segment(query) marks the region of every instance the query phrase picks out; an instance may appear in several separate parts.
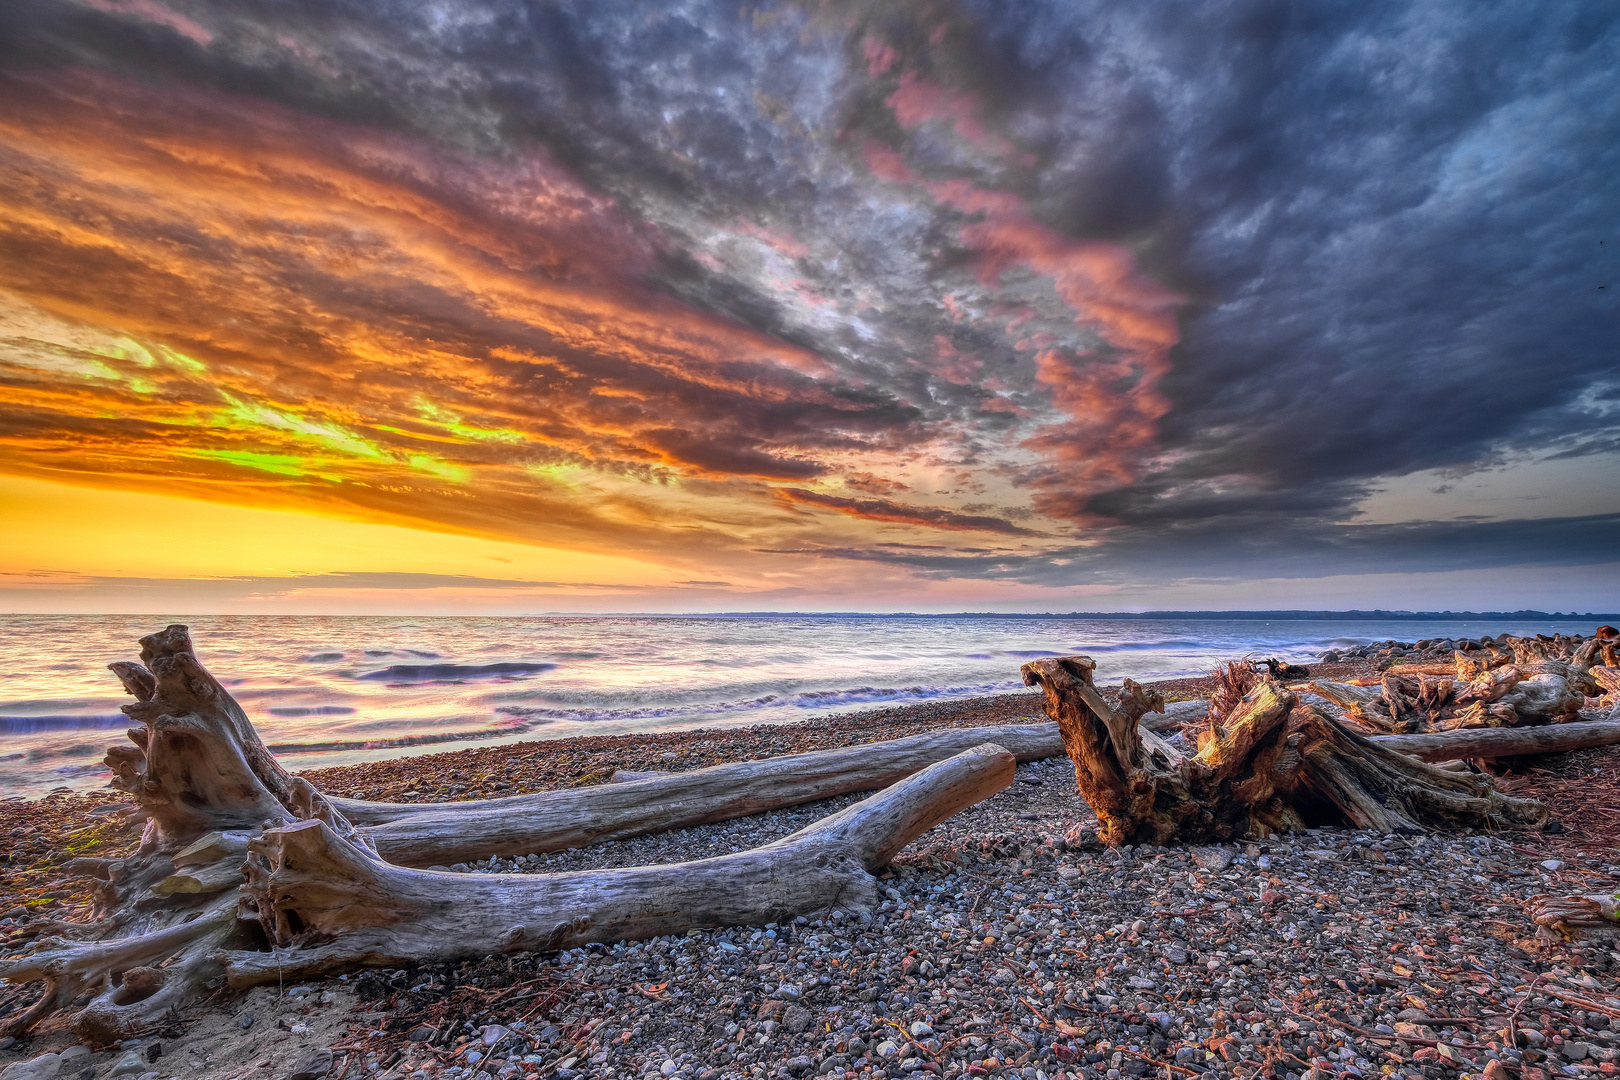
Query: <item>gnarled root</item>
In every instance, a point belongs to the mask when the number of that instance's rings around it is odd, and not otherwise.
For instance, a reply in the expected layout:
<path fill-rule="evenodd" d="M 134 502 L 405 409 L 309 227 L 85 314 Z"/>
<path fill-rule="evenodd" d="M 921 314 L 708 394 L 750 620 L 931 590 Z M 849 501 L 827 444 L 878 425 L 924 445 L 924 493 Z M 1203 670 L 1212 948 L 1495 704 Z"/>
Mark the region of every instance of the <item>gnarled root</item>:
<path fill-rule="evenodd" d="M 1025 682 L 1043 688 L 1048 713 L 1057 721 L 1075 768 L 1080 791 L 1097 815 L 1104 843 L 1205 843 L 1292 829 L 1327 807 L 1342 822 L 1389 832 L 1470 825 L 1499 829 L 1528 829 L 1546 821 L 1542 804 L 1502 796 L 1485 777 L 1438 770 L 1356 734 L 1271 681 L 1260 681 L 1225 717 L 1200 736 L 1196 755 L 1187 758 L 1138 726 L 1139 717 L 1159 703 L 1128 683 L 1119 710 L 1111 709 L 1092 686 L 1093 660 L 1077 656 L 1032 662 L 1023 666 Z"/>
<path fill-rule="evenodd" d="M 243 904 L 267 928 L 273 952 L 231 952 L 224 957 L 232 984 L 249 985 L 283 976 L 301 978 L 373 966 L 440 961 L 507 951 L 542 950 L 676 933 L 698 926 L 758 924 L 834 907 L 864 908 L 876 900 L 873 874 L 918 834 L 1007 786 L 1015 775 L 1015 757 L 997 744 L 984 744 L 951 757 L 782 840 L 750 851 L 683 864 L 546 875 L 460 875 L 390 866 L 317 821 L 267 831 L 254 845 Z"/>
<path fill-rule="evenodd" d="M 1542 894 L 1530 898 L 1528 910 L 1533 922 L 1549 931 L 1555 931 L 1569 938 L 1597 936 L 1613 937 L 1620 936 L 1620 899 L 1612 894 L 1557 896 Z"/>
<path fill-rule="evenodd" d="M 48 1014 L 90 993 L 94 998 L 74 1017 L 74 1030 L 91 1045 L 106 1045 L 138 1033 L 184 1000 L 197 984 L 217 974 L 220 968 L 210 959 L 234 926 L 233 904 L 219 902 L 193 920 L 135 937 L 95 942 L 50 938 L 37 941 L 28 952 L 0 963 L 0 977 L 14 982 L 45 981 L 45 994 L 34 1006 L 5 1025 L 4 1034 L 23 1033 Z"/>

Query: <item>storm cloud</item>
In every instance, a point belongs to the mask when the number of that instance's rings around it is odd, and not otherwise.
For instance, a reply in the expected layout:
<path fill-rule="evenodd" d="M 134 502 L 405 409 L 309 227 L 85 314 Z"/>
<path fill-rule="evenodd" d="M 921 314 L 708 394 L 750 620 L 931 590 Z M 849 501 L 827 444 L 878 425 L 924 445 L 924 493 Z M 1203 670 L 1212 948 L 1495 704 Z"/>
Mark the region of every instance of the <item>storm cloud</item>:
<path fill-rule="evenodd" d="M 1620 497 L 1620 13 L 1606 3 L 1141 4 L 1137 3 L 557 3 L 469 0 L 448 5 L 192 0 L 17 0 L 0 11 L 0 469 L 21 474 L 305 507 L 343 506 L 391 520 L 604 550 L 671 553 L 706 581 L 741 565 L 813 568 L 834 559 L 918 575 L 1064 585 L 1172 576 L 1264 576 L 1612 562 Z M 1485 478 L 1546 459 L 1587 462 L 1590 500 L 1580 514 L 1480 513 L 1424 495 L 1401 521 L 1375 511 L 1378 493 L 1415 474 Z"/>

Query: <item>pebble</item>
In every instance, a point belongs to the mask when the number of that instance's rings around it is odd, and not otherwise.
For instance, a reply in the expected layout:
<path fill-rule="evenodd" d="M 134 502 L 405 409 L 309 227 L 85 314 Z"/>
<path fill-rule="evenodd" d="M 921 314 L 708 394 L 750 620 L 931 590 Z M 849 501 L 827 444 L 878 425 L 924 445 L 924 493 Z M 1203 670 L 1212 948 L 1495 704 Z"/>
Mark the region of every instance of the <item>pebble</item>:
<path fill-rule="evenodd" d="M 0 1071 L 0 1080 L 50 1080 L 58 1075 L 62 1062 L 60 1055 L 53 1053 L 46 1053 L 29 1060 L 13 1063 Z"/>

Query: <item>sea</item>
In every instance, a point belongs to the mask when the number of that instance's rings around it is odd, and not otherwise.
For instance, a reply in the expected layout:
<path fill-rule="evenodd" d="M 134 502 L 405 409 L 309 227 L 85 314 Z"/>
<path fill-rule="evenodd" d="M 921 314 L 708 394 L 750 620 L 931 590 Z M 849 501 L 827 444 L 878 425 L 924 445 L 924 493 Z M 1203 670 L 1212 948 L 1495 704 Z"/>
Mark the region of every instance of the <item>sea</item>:
<path fill-rule="evenodd" d="M 790 722 L 902 703 L 937 701 L 1022 691 L 1019 666 L 1034 658 L 1080 653 L 1096 658 L 1100 685 L 1191 676 L 1248 653 L 1306 663 L 1324 651 L 1378 640 L 1593 631 L 1592 621 L 1535 618 L 1476 621 L 1242 619 L 1140 619 L 975 615 L 793 615 L 446 617 L 0 615 L 0 796 L 37 797 L 58 789 L 84 791 L 104 787 L 110 774 L 100 760 L 130 725 L 118 707 L 128 700 L 106 664 L 139 656 L 138 638 L 174 622 L 189 624 L 198 657 L 240 702 L 266 742 L 288 769 L 298 770 L 518 741 Z"/>

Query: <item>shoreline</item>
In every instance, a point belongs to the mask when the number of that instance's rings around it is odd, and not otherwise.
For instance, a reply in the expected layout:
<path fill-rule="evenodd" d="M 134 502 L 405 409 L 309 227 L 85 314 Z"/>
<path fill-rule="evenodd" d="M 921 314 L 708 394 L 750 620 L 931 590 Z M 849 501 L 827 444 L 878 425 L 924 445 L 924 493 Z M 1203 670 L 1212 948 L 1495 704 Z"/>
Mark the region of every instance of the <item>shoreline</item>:
<path fill-rule="evenodd" d="M 847 747 L 945 728 L 1048 721 L 1036 691 L 893 705 L 801 720 L 733 727 L 669 730 L 598 736 L 586 735 L 469 747 L 352 764 L 303 769 L 298 773 L 329 794 L 384 801 L 457 801 L 519 794 L 604 782 L 616 771 L 684 771 L 730 761 Z M 1143 683 L 1172 702 L 1206 695 L 1214 683 L 1210 674 Z M 1373 673 L 1373 664 L 1362 662 L 1309 664 L 1313 677 L 1343 678 Z M 1117 692 L 1117 688 L 1104 687 L 1105 697 Z"/>
<path fill-rule="evenodd" d="M 284 1080 L 311 1059 L 333 1061 L 330 1078 L 394 1080 L 731 1080 L 996 1076 L 1012 1080 L 1131 1080 L 1166 1075 L 1233 1080 L 1463 1080 L 1498 1058 L 1491 1080 L 1609 1077 L 1620 1056 L 1620 1022 L 1579 1004 L 1614 992 L 1618 955 L 1597 944 L 1541 939 L 1519 908 L 1532 893 L 1620 885 L 1612 842 L 1581 820 L 1591 800 L 1620 781 L 1620 746 L 1545 758 L 1510 780 L 1515 794 L 1544 798 L 1558 817 L 1581 825 L 1563 834 L 1387 836 L 1334 827 L 1205 849 L 1099 848 L 1071 829 L 1095 822 L 1062 758 L 1024 764 L 1010 787 L 919 836 L 882 876 L 880 908 L 862 916 L 802 917 L 781 925 L 693 930 L 684 936 L 354 975 L 217 995 L 189 1006 L 173 1027 L 108 1050 L 79 1048 L 61 1027 L 0 1047 L 0 1067 L 57 1051 L 96 1078 L 137 1052 L 156 1080 Z M 586 784 L 641 762 L 672 771 L 751 756 L 872 741 L 915 730 L 1045 719 L 1033 693 L 889 707 L 782 725 L 477 748 L 312 772 L 323 789 L 421 800 Z M 27 917 L 81 919 L 90 899 L 82 879 L 61 878 L 56 857 L 71 834 L 75 854 L 116 856 L 136 841 L 107 814 L 116 792 L 0 804 L 0 831 L 16 830 L 13 860 L 0 899 L 9 908 L 22 893 L 49 898 Z M 687 861 L 769 843 L 861 798 L 850 795 L 747 817 L 541 855 L 481 861 L 464 869 L 476 874 L 551 873 Z M 1493 1030 L 1515 1020 L 1545 1034 L 1523 1050 L 1501 1045 Z M 1156 683 L 1168 699 L 1194 697 L 1206 678 Z M 4 989 L 0 1013 L 24 1004 L 28 988 Z M 11 907 L 0 932 L 21 928 Z M 1312 674 L 1355 675 L 1342 664 Z"/>

